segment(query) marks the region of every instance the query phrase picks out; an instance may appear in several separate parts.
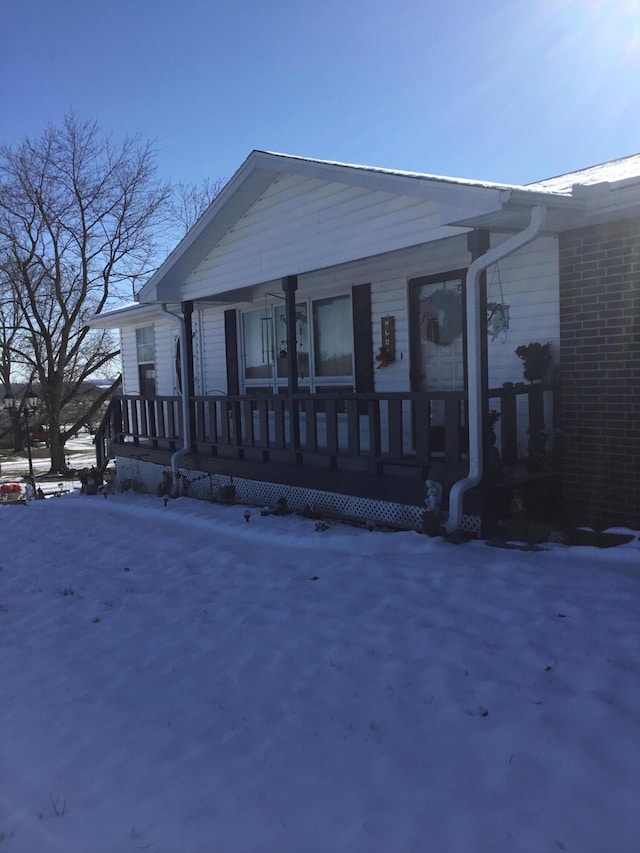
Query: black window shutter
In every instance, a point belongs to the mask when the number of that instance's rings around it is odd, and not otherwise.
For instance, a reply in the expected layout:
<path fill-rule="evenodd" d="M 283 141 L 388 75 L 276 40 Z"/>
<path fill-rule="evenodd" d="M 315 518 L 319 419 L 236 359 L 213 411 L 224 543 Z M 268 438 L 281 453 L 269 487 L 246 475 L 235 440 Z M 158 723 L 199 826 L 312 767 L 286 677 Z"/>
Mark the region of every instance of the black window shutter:
<path fill-rule="evenodd" d="M 372 321 L 371 312 L 371 287 L 369 283 L 352 286 L 352 303 L 354 354 L 355 391 L 362 393 L 372 393 L 374 389 Z"/>
<path fill-rule="evenodd" d="M 224 311 L 225 345 L 227 372 L 227 393 L 232 396 L 240 394 L 239 366 L 238 361 L 239 356 L 238 347 L 237 320 L 237 313 L 236 309 L 230 309 Z"/>

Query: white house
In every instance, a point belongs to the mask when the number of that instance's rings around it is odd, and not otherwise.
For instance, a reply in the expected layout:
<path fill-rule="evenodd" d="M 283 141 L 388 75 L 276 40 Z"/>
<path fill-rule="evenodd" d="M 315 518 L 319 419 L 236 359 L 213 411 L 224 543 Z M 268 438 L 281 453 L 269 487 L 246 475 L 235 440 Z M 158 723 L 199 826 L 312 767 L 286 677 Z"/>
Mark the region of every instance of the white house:
<path fill-rule="evenodd" d="M 232 484 L 237 501 L 262 505 L 284 500 L 291 509 L 372 520 L 419 529 L 435 520 L 447 529 L 481 533 L 514 508 L 572 523 L 640 525 L 639 335 L 640 331 L 640 154 L 531 185 L 515 186 L 366 167 L 253 151 L 200 219 L 142 289 L 137 303 L 94 317 L 93 327 L 121 329 L 123 393 L 111 406 L 98 438 L 98 462 L 116 457 L 119 481 L 130 485 L 210 499 L 227 499 Z M 514 350 L 532 342 L 549 343 L 553 362 L 539 383 L 523 383 L 523 365 Z M 438 483 L 427 496 L 426 479 Z"/>

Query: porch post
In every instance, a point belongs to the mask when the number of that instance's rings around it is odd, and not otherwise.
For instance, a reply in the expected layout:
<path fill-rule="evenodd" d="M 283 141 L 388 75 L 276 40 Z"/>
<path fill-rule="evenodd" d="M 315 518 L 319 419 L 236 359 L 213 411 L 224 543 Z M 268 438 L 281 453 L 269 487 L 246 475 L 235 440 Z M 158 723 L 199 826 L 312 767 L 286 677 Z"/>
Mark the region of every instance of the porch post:
<path fill-rule="evenodd" d="M 288 390 L 290 394 L 296 394 L 298 390 L 297 352 L 296 329 L 296 302 L 297 276 L 293 275 L 283 279 L 282 287 L 285 295 L 286 326 L 287 340 Z"/>
<path fill-rule="evenodd" d="M 189 415 L 191 435 L 195 435 L 195 410 L 192 400 L 195 394 L 195 379 L 193 343 L 193 329 L 192 318 L 194 305 L 192 300 L 183 301 L 182 307 L 185 326 L 185 342 L 184 340 L 187 370 L 187 376 L 183 378 L 183 384 L 182 393 L 187 395 L 189 403 Z"/>
<path fill-rule="evenodd" d="M 296 337 L 296 304 L 297 276 L 293 275 L 283 279 L 282 285 L 285 296 L 286 327 L 287 335 L 287 351 L 288 393 L 290 397 L 290 437 L 292 460 L 295 464 L 302 464 L 302 457 L 300 451 L 300 430 L 299 401 L 293 398 L 298 392 L 297 342 Z"/>

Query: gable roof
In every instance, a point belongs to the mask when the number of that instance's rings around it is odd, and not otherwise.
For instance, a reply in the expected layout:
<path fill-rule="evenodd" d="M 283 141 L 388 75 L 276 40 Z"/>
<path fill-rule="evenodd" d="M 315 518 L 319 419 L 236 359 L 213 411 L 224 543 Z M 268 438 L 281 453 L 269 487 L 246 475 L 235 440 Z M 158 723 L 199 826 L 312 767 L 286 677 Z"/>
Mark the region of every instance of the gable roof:
<path fill-rule="evenodd" d="M 93 319 L 90 325 L 117 327 L 125 317 L 138 321 L 156 315 L 161 303 L 180 303 L 182 285 L 186 279 L 271 186 L 284 175 L 325 181 L 437 203 L 442 224 L 453 234 L 476 227 L 513 232 L 526 227 L 532 206 L 544 204 L 548 212 L 545 230 L 555 232 L 612 219 L 640 215 L 640 153 L 526 185 L 508 184 L 396 170 L 253 150 L 204 213 L 141 290 L 137 304 L 107 312 Z M 242 288 L 217 297 L 218 301 L 242 295 Z"/>
<path fill-rule="evenodd" d="M 139 301 L 178 298 L 178 290 L 187 277 L 281 175 L 293 175 L 312 180 L 319 180 L 438 203 L 442 212 L 442 224 L 467 228 L 464 217 L 480 217 L 499 212 L 507 200 L 516 194 L 522 196 L 526 207 L 544 201 L 566 206 L 567 199 L 562 193 L 542 192 L 529 187 L 403 171 L 308 158 L 254 149 L 196 223 L 140 291 Z"/>

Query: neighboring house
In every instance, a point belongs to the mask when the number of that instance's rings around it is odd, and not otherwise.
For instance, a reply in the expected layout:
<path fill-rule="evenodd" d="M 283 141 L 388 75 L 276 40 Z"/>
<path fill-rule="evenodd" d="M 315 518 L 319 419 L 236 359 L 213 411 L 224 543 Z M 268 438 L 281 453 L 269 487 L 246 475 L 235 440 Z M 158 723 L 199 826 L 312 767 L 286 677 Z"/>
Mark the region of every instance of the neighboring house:
<path fill-rule="evenodd" d="M 271 506 L 284 497 L 289 507 L 422 529 L 424 510 L 441 510 L 425 519 L 442 521 L 447 531 L 490 532 L 498 517 L 521 511 L 571 524 L 640 526 L 640 154 L 529 186 L 512 186 L 349 165 L 254 151 L 142 290 L 137 303 L 93 318 L 93 327 L 121 329 L 124 395 L 113 402 L 98 438 L 99 463 L 115 456 L 120 482 L 209 499 L 227 497 L 233 484 L 238 501 Z M 550 343 L 553 365 L 540 383 L 525 383 L 516 347 L 533 342 Z"/>

